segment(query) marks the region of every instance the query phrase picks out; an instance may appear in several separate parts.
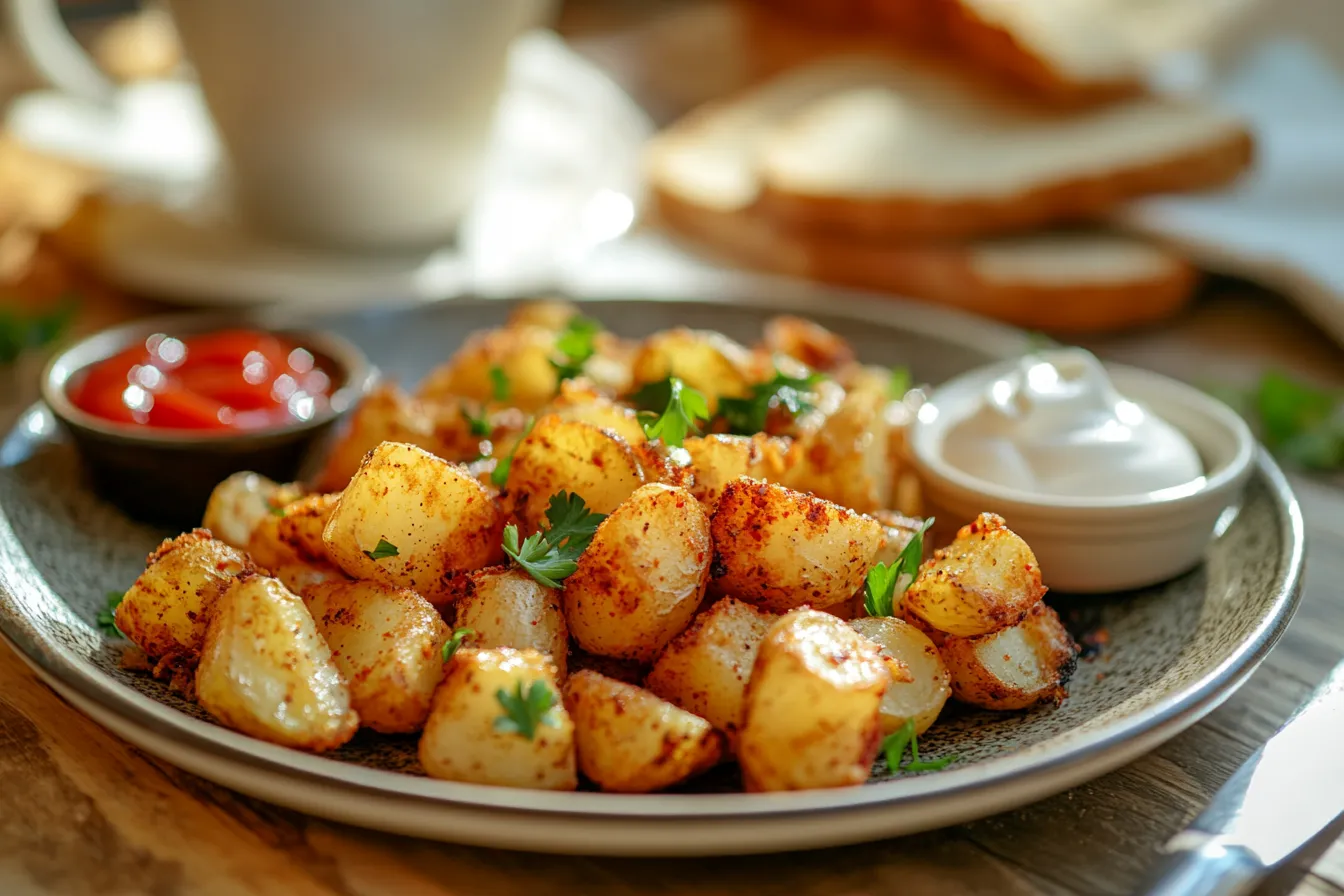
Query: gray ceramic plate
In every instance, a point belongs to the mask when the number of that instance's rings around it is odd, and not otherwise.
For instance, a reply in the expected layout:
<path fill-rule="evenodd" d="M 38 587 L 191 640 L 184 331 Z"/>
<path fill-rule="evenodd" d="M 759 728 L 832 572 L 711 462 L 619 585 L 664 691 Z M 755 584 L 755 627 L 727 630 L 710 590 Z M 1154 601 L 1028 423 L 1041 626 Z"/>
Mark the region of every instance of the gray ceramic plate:
<path fill-rule="evenodd" d="M 1063 790 L 1127 762 L 1201 718 L 1245 681 L 1283 631 L 1295 606 L 1304 543 L 1301 516 L 1280 471 L 1263 457 L 1237 516 L 1210 547 L 1203 567 L 1161 587 L 1106 598 L 1051 597 L 1078 631 L 1107 629 L 1109 645 L 1081 663 L 1065 706 L 1003 715 L 953 710 L 922 742 L 930 755 L 958 754 L 962 760 L 941 772 L 873 782 L 858 788 L 785 794 L 725 793 L 732 781 L 710 779 L 693 792 L 640 796 L 522 791 L 429 780 L 418 771 L 413 740 L 362 734 L 336 754 L 318 757 L 266 744 L 223 729 L 150 679 L 118 668 L 119 644 L 102 639 L 93 623 L 109 589 L 124 589 L 138 574 L 147 552 L 165 533 L 134 525 L 86 491 L 74 452 L 41 407 L 28 411 L 0 448 L 0 629 L 45 679 L 74 704 L 128 740 L 197 774 L 251 794 L 313 813 L 371 827 L 475 844 L 560 852 L 619 854 L 702 854 L 796 849 L 881 838 L 983 816 Z M 846 336 L 868 362 L 909 364 L 919 379 L 935 382 L 975 365 L 1022 350 L 1020 333 L 929 307 L 837 297 L 812 316 Z M 449 353 L 469 330 L 500 323 L 507 309 L 496 303 L 456 302 L 418 310 L 365 314 L 319 321 L 355 339 L 389 375 L 412 382 Z M 632 336 L 680 323 L 708 327 L 751 341 L 768 312 L 793 303 L 775 296 L 768 302 L 609 301 L 590 309 L 614 330 Z"/>

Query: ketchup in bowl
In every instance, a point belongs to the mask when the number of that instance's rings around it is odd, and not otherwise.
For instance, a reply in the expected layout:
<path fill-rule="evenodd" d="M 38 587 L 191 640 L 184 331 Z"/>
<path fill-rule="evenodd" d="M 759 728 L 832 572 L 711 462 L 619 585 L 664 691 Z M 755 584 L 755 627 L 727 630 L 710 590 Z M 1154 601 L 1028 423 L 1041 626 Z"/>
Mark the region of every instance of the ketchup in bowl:
<path fill-rule="evenodd" d="M 71 379 L 67 393 L 71 402 L 82 411 L 111 422 L 165 429 L 227 432 L 271 429 L 309 420 L 328 407 L 334 384 L 317 355 L 297 343 L 266 331 L 232 329 L 179 337 L 157 332 L 145 341 L 82 370 Z"/>

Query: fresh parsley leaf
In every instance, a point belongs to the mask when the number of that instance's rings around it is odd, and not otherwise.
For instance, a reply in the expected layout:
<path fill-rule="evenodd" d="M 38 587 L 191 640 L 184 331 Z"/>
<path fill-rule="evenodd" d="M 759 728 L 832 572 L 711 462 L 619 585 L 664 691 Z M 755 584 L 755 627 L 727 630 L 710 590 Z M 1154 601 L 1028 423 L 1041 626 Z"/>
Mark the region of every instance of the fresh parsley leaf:
<path fill-rule="evenodd" d="M 1269 449 L 1282 459 L 1300 468 L 1320 471 L 1344 468 L 1344 393 L 1303 383 L 1277 371 L 1269 371 L 1264 374 L 1257 385 L 1249 388 L 1213 387 L 1208 390 L 1246 418 Z"/>
<path fill-rule="evenodd" d="M 472 436 L 483 437 L 488 437 L 492 432 L 492 427 L 487 417 L 483 412 L 480 416 L 476 416 L 467 410 L 462 410 L 463 416 L 467 423 L 469 432 Z"/>
<path fill-rule="evenodd" d="M 0 363 L 14 362 L 27 349 L 45 347 L 59 338 L 68 330 L 79 307 L 78 298 L 68 294 L 52 309 L 33 314 L 0 307 Z"/>
<path fill-rule="evenodd" d="M 888 388 L 888 392 L 890 399 L 899 401 L 904 398 L 912 386 L 912 378 L 909 369 L 902 366 L 892 368 Z"/>
<path fill-rule="evenodd" d="M 475 630 L 468 628 L 457 628 L 452 633 L 449 639 L 446 640 L 442 648 L 442 663 L 448 663 L 462 644 L 465 638 L 476 634 Z"/>
<path fill-rule="evenodd" d="M 498 460 L 495 467 L 491 472 L 491 480 L 496 488 L 503 489 L 507 482 L 513 459 L 519 445 L 531 432 L 535 422 L 535 418 L 530 418 L 523 432 L 508 454 Z"/>
<path fill-rule="evenodd" d="M 558 701 L 556 694 L 544 681 L 533 681 L 525 691 L 520 680 L 516 685 L 513 694 L 502 688 L 497 690 L 496 697 L 505 713 L 494 720 L 494 730 L 506 733 L 516 733 L 530 741 L 534 739 L 537 728 L 541 725 L 557 726 L 557 720 L 551 711 Z"/>
<path fill-rule="evenodd" d="M 705 421 L 709 419 L 708 401 L 702 393 L 686 385 L 678 377 L 669 377 L 666 382 L 667 400 L 663 412 L 652 421 L 643 424 L 644 432 L 649 440 L 661 439 L 664 444 L 671 447 L 682 447 L 688 433 L 699 434 L 696 420 Z M 646 418 L 654 416 L 652 412 L 643 412 Z"/>
<path fill-rule="evenodd" d="M 363 552 L 369 559 L 377 561 L 387 557 L 399 556 L 399 549 L 394 545 L 382 538 L 380 538 L 379 542 L 373 550 L 364 550 Z"/>
<path fill-rule="evenodd" d="M 117 628 L 115 620 L 115 612 L 124 598 L 126 592 L 109 591 L 106 595 L 106 601 L 104 609 L 100 610 L 96 618 L 96 623 L 105 636 L 112 637 L 124 637 L 123 633 Z"/>
<path fill-rule="evenodd" d="M 900 600 L 917 575 L 923 559 L 923 537 L 934 522 L 934 518 L 927 518 L 913 534 L 893 564 L 877 563 L 866 576 L 864 602 L 865 610 L 870 617 L 893 616 L 899 607 Z"/>
<path fill-rule="evenodd" d="M 547 531 L 534 533 L 519 543 L 519 530 L 513 523 L 506 526 L 503 535 L 503 546 L 506 554 L 540 584 L 553 589 L 560 589 L 562 580 L 577 570 L 577 560 L 590 543 L 605 515 L 589 511 L 580 496 L 563 491 L 551 497 L 546 514 L 550 526 Z"/>
<path fill-rule="evenodd" d="M 921 760 L 919 753 L 917 737 L 913 720 L 908 720 L 903 727 L 885 737 L 880 748 L 885 756 L 889 772 L 894 775 L 904 772 L 934 771 L 943 769 L 959 759 L 955 755 L 932 760 Z M 901 761 L 908 748 L 911 755 L 911 761 L 902 766 Z"/>
<path fill-rule="evenodd" d="M 672 394 L 671 381 L 674 378 L 670 376 L 665 379 L 647 383 L 643 385 L 635 392 L 629 396 L 628 400 L 638 411 L 660 413 L 669 403 Z"/>
<path fill-rule="evenodd" d="M 722 398 L 719 402 L 719 415 L 727 422 L 730 433 L 751 435 L 764 430 L 770 410 L 781 407 L 795 418 L 813 408 L 809 394 L 823 377 L 815 372 L 805 377 L 791 377 L 776 371 L 774 377 L 766 382 L 754 384 L 748 397 L 740 398 Z"/>
<path fill-rule="evenodd" d="M 271 515 L 283 518 L 287 514 L 284 505 L 270 505 L 269 510 Z"/>
<path fill-rule="evenodd" d="M 596 336 L 603 329 L 599 321 L 577 314 L 567 322 L 565 329 L 558 334 L 555 345 L 557 356 L 551 362 L 557 373 L 558 380 L 572 379 L 582 374 L 585 364 L 596 352 L 594 341 Z"/>
<path fill-rule="evenodd" d="M 508 375 L 500 365 L 493 365 L 489 368 L 488 375 L 491 381 L 493 398 L 498 402 L 503 402 L 509 399 L 511 392 L 511 385 Z"/>

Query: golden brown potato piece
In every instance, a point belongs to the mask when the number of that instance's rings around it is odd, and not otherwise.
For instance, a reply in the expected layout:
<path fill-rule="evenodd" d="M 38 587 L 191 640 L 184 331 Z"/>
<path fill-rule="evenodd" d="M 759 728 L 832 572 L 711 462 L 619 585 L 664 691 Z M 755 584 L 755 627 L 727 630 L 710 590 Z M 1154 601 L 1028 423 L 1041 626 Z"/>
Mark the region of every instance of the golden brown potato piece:
<path fill-rule="evenodd" d="M 600 429 L 614 432 L 633 447 L 647 441 L 645 434 L 634 409 L 617 403 L 599 392 L 586 380 L 567 380 L 561 382 L 560 393 L 542 410 L 542 415 L 553 414 L 563 420 L 587 423 Z"/>
<path fill-rule="evenodd" d="M 441 602 L 448 581 L 457 573 L 478 569 L 502 561 L 503 514 L 482 485 L 463 469 L 409 444 L 385 442 L 371 451 L 343 493 L 327 523 L 323 539 L 329 557 L 349 575 L 416 591 L 436 604 Z"/>
<path fill-rule="evenodd" d="M 570 320 L 581 314 L 580 309 L 571 302 L 558 299 L 545 299 L 518 303 L 510 312 L 506 322 L 506 328 L 533 326 L 557 332 L 564 330 Z"/>
<path fill-rule="evenodd" d="M 927 636 L 901 619 L 881 617 L 857 619 L 850 621 L 851 627 L 901 664 L 908 673 L 904 680 L 895 680 L 886 692 L 880 707 L 880 717 L 884 733 L 892 733 L 913 719 L 916 734 L 922 734 L 934 723 L 950 695 L 949 672 L 937 648 Z"/>
<path fill-rule="evenodd" d="M 347 581 L 347 576 L 323 554 L 312 558 L 307 552 L 301 553 L 293 542 L 299 533 L 291 529 L 292 538 L 288 541 L 282 537 L 282 526 L 286 517 L 270 513 L 254 529 L 247 545 L 247 552 L 259 569 L 281 580 L 290 591 L 301 596 L 314 584 Z M 305 516 L 299 523 L 299 527 L 311 530 L 313 521 Z"/>
<path fill-rule="evenodd" d="M 851 598 L 861 586 L 883 535 L 878 522 L 822 499 L 800 493 L 777 484 L 760 482 L 742 477 L 725 486 L 710 522 L 715 557 L 711 573 L 716 593 L 728 594 L 771 611 L 781 612 L 806 605 L 821 609 Z"/>
<path fill-rule="evenodd" d="M 434 607 L 413 591 L 368 581 L 313 585 L 302 595 L 321 635 L 331 649 L 334 662 L 348 684 L 351 704 L 365 727 L 384 733 L 419 732 L 429 713 L 432 696 L 443 675 L 442 648 L 451 633 Z"/>
<path fill-rule="evenodd" d="M 644 683 L 652 692 L 680 707 L 705 719 L 735 742 L 743 718 L 745 694 L 760 644 L 777 616 L 731 598 L 722 598 L 696 617 L 690 626 L 671 641 L 657 658 Z"/>
<path fill-rule="evenodd" d="M 854 363 L 855 358 L 853 350 L 844 339 L 817 323 L 797 316 L 782 315 L 769 319 L 763 327 L 762 345 L 767 351 L 786 355 L 801 362 L 814 370 L 830 372 Z"/>
<path fill-rule="evenodd" d="M 612 792 L 643 793 L 661 790 L 714 767 L 722 755 L 722 737 L 706 720 L 687 712 L 643 689 L 590 671 L 578 671 L 566 684 L 565 704 L 573 720 L 579 770 L 603 790 Z"/>
<path fill-rule="evenodd" d="M 661 381 L 673 375 L 706 396 L 711 414 L 716 411 L 719 398 L 746 395 L 749 389 L 752 360 L 751 353 L 744 347 L 718 332 L 676 328 L 655 333 L 643 342 L 633 360 L 631 368 L 634 390 L 644 384 Z"/>
<path fill-rule="evenodd" d="M 952 544 L 935 552 L 905 594 L 904 605 L 912 613 L 942 632 L 961 637 L 984 635 L 1017 624 L 1045 593 L 1038 564 L 1029 546 L 1006 526 L 1002 517 L 984 512 L 973 522 L 961 528 Z"/>
<path fill-rule="evenodd" d="M 455 627 L 470 629 L 473 633 L 464 639 L 463 645 L 477 648 L 500 648 L 533 649 L 550 656 L 560 680 L 566 678 L 568 633 L 557 592 L 542 585 L 521 569 L 507 567 L 492 567 L 466 575 L 461 597 L 455 601 Z"/>
<path fill-rule="evenodd" d="M 869 514 L 883 526 L 882 541 L 874 558 L 874 564 L 880 563 L 891 564 L 897 560 L 915 533 L 920 531 L 925 521 L 919 518 L 906 516 L 889 510 L 880 510 Z"/>
<path fill-rule="evenodd" d="M 1062 702 L 1067 695 L 1067 684 L 1076 667 L 1078 649 L 1053 609 L 1044 603 L 1037 603 L 1020 623 L 989 635 L 972 638 L 947 637 L 940 651 L 950 672 L 952 693 L 959 701 L 989 710 L 1019 710 L 1044 702 Z"/>
<path fill-rule="evenodd" d="M 415 445 L 435 453 L 441 448 L 432 423 L 421 403 L 409 397 L 396 384 L 386 383 L 379 385 L 362 399 L 351 415 L 347 429 L 328 453 L 325 464 L 313 484 L 315 490 L 322 492 L 337 492 L 343 489 L 356 472 L 368 452 L 384 441 L 401 442 Z"/>
<path fill-rule="evenodd" d="M 310 562 L 330 563 L 323 541 L 323 532 L 340 498 L 340 493 L 310 495 L 286 505 L 277 514 L 277 536 L 280 541 L 292 548 L 297 555 Z"/>
<path fill-rule="evenodd" d="M 611 678 L 634 685 L 643 686 L 645 677 L 650 669 L 648 664 L 589 653 L 579 648 L 575 647 L 570 650 L 569 667 L 570 674 L 580 670 L 590 670 Z"/>
<path fill-rule="evenodd" d="M 282 485 L 254 472 L 240 472 L 227 477 L 214 488 L 208 501 L 202 523 L 203 528 L 210 531 L 214 537 L 235 548 L 245 549 L 254 528 L 267 516 L 303 496 L 299 486 L 293 483 Z"/>
<path fill-rule="evenodd" d="M 564 490 L 579 495 L 591 511 L 610 514 L 645 481 L 644 472 L 629 444 L 617 435 L 582 422 L 566 421 L 553 414 L 537 419 L 530 434 L 519 444 L 512 461 L 506 486 L 510 504 L 525 536 L 544 527 L 546 509 L 552 496 Z"/>
<path fill-rule="evenodd" d="M 638 489 L 600 524 L 590 545 L 579 558 L 577 570 L 565 580 L 561 599 L 572 636 L 583 649 L 593 653 L 648 662 L 690 622 L 700 604 L 708 578 L 711 553 L 708 516 L 702 506 L 685 489 L 651 483 Z"/>
<path fill-rule="evenodd" d="M 190 665 L 198 659 L 205 636 L 208 617 L 219 596 L 235 575 L 255 568 L 248 557 L 202 529 L 163 542 L 148 558 L 146 569 L 126 592 L 115 612 L 116 627 L 150 657 Z"/>
<path fill-rule="evenodd" d="M 893 470 L 889 453 L 889 426 L 883 413 L 889 401 L 886 395 L 866 390 L 855 390 L 847 393 L 834 413 L 808 415 L 798 422 L 796 437 L 789 451 L 787 475 L 783 479 L 790 487 L 814 494 L 864 514 L 883 507 L 888 503 L 893 487 Z"/>
<path fill-rule="evenodd" d="M 751 436 L 718 434 L 687 438 L 683 446 L 691 457 L 690 469 L 693 475 L 692 494 L 712 510 L 727 483 L 743 476 L 762 481 L 781 482 L 785 474 L 785 460 L 789 447 L 789 441 L 761 433 Z"/>
<path fill-rule="evenodd" d="M 426 773 L 435 778 L 501 786 L 551 790 L 574 790 L 577 784 L 573 723 L 563 705 L 554 665 L 546 655 L 532 650 L 501 648 L 485 650 L 459 649 L 447 666 L 444 680 L 435 693 L 431 712 L 419 744 L 419 756 Z M 519 729 L 505 705 L 531 695 L 555 701 L 548 710 L 519 719 L 533 725 Z"/>
<path fill-rule="evenodd" d="M 210 619 L 196 679 L 196 693 L 201 706 L 223 724 L 248 735 L 282 745 L 319 752 L 339 747 L 351 738 L 359 725 L 359 716 L 351 707 L 349 692 L 341 674 L 303 601 L 276 579 L 245 572 L 236 577 L 219 598 Z"/>
<path fill-rule="evenodd" d="M 745 718 L 737 750 L 747 791 L 796 790 L 857 785 L 867 780 L 881 740 L 880 704 L 891 682 L 894 663 L 844 622 L 829 614 L 803 609 L 788 613 L 773 624 L 761 645 L 747 689 Z"/>
<path fill-rule="evenodd" d="M 441 401 L 465 398 L 484 403 L 495 401 L 495 382 L 491 374 L 492 368 L 500 368 L 507 383 L 506 403 L 527 412 L 533 412 L 545 405 L 557 391 L 557 373 L 551 362 L 557 335 L 553 330 L 533 325 L 520 325 L 474 333 L 447 363 L 433 371 L 420 386 L 418 397 L 426 401 Z"/>

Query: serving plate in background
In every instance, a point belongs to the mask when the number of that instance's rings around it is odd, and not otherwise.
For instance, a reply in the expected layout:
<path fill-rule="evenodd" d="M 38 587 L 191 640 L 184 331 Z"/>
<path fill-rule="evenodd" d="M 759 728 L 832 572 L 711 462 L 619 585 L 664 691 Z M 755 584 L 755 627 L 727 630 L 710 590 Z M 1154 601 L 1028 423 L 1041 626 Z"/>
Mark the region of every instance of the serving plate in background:
<path fill-rule="evenodd" d="M 132 743 L 188 770 L 246 793 L 322 816 L 380 829 L 472 844 L 566 853 L 676 855 L 779 851 L 871 840 L 970 820 L 1041 798 L 1118 767 L 1193 724 L 1242 685 L 1282 633 L 1296 605 L 1303 550 L 1302 518 L 1285 480 L 1268 456 L 1261 456 L 1238 515 L 1212 545 L 1201 568 L 1161 586 L 1122 595 L 1050 598 L 1077 632 L 1106 630 L 1107 647 L 1080 663 L 1070 698 L 1062 707 L 999 715 L 955 708 L 922 741 L 930 755 L 958 754 L 962 760 L 938 773 L 875 781 L 859 788 L 772 794 L 727 793 L 712 774 L 697 792 L 639 795 L 524 791 L 432 780 L 419 775 L 414 739 L 361 734 L 334 754 L 315 756 L 267 744 L 222 728 L 156 681 L 119 667 L 120 643 L 103 639 L 92 624 L 109 590 L 124 589 L 142 569 L 144 555 L 167 533 L 130 523 L 84 487 L 76 455 L 44 407 L 28 410 L 0 447 L 0 630 L 44 679 L 76 706 Z M 779 310 L 806 313 L 848 338 L 867 362 L 910 365 L 917 379 L 935 382 L 1025 348 L 1022 334 L 977 319 L 929 307 L 836 294 L 821 302 L 773 293 L 741 300 L 602 301 L 587 309 L 613 330 L 631 337 L 676 324 L 713 328 L 745 341 L 754 339 L 764 318 Z M 353 338 L 387 375 L 412 383 L 453 350 L 468 331 L 501 323 L 508 309 L 503 303 L 460 300 L 432 306 L 304 320 Z"/>

